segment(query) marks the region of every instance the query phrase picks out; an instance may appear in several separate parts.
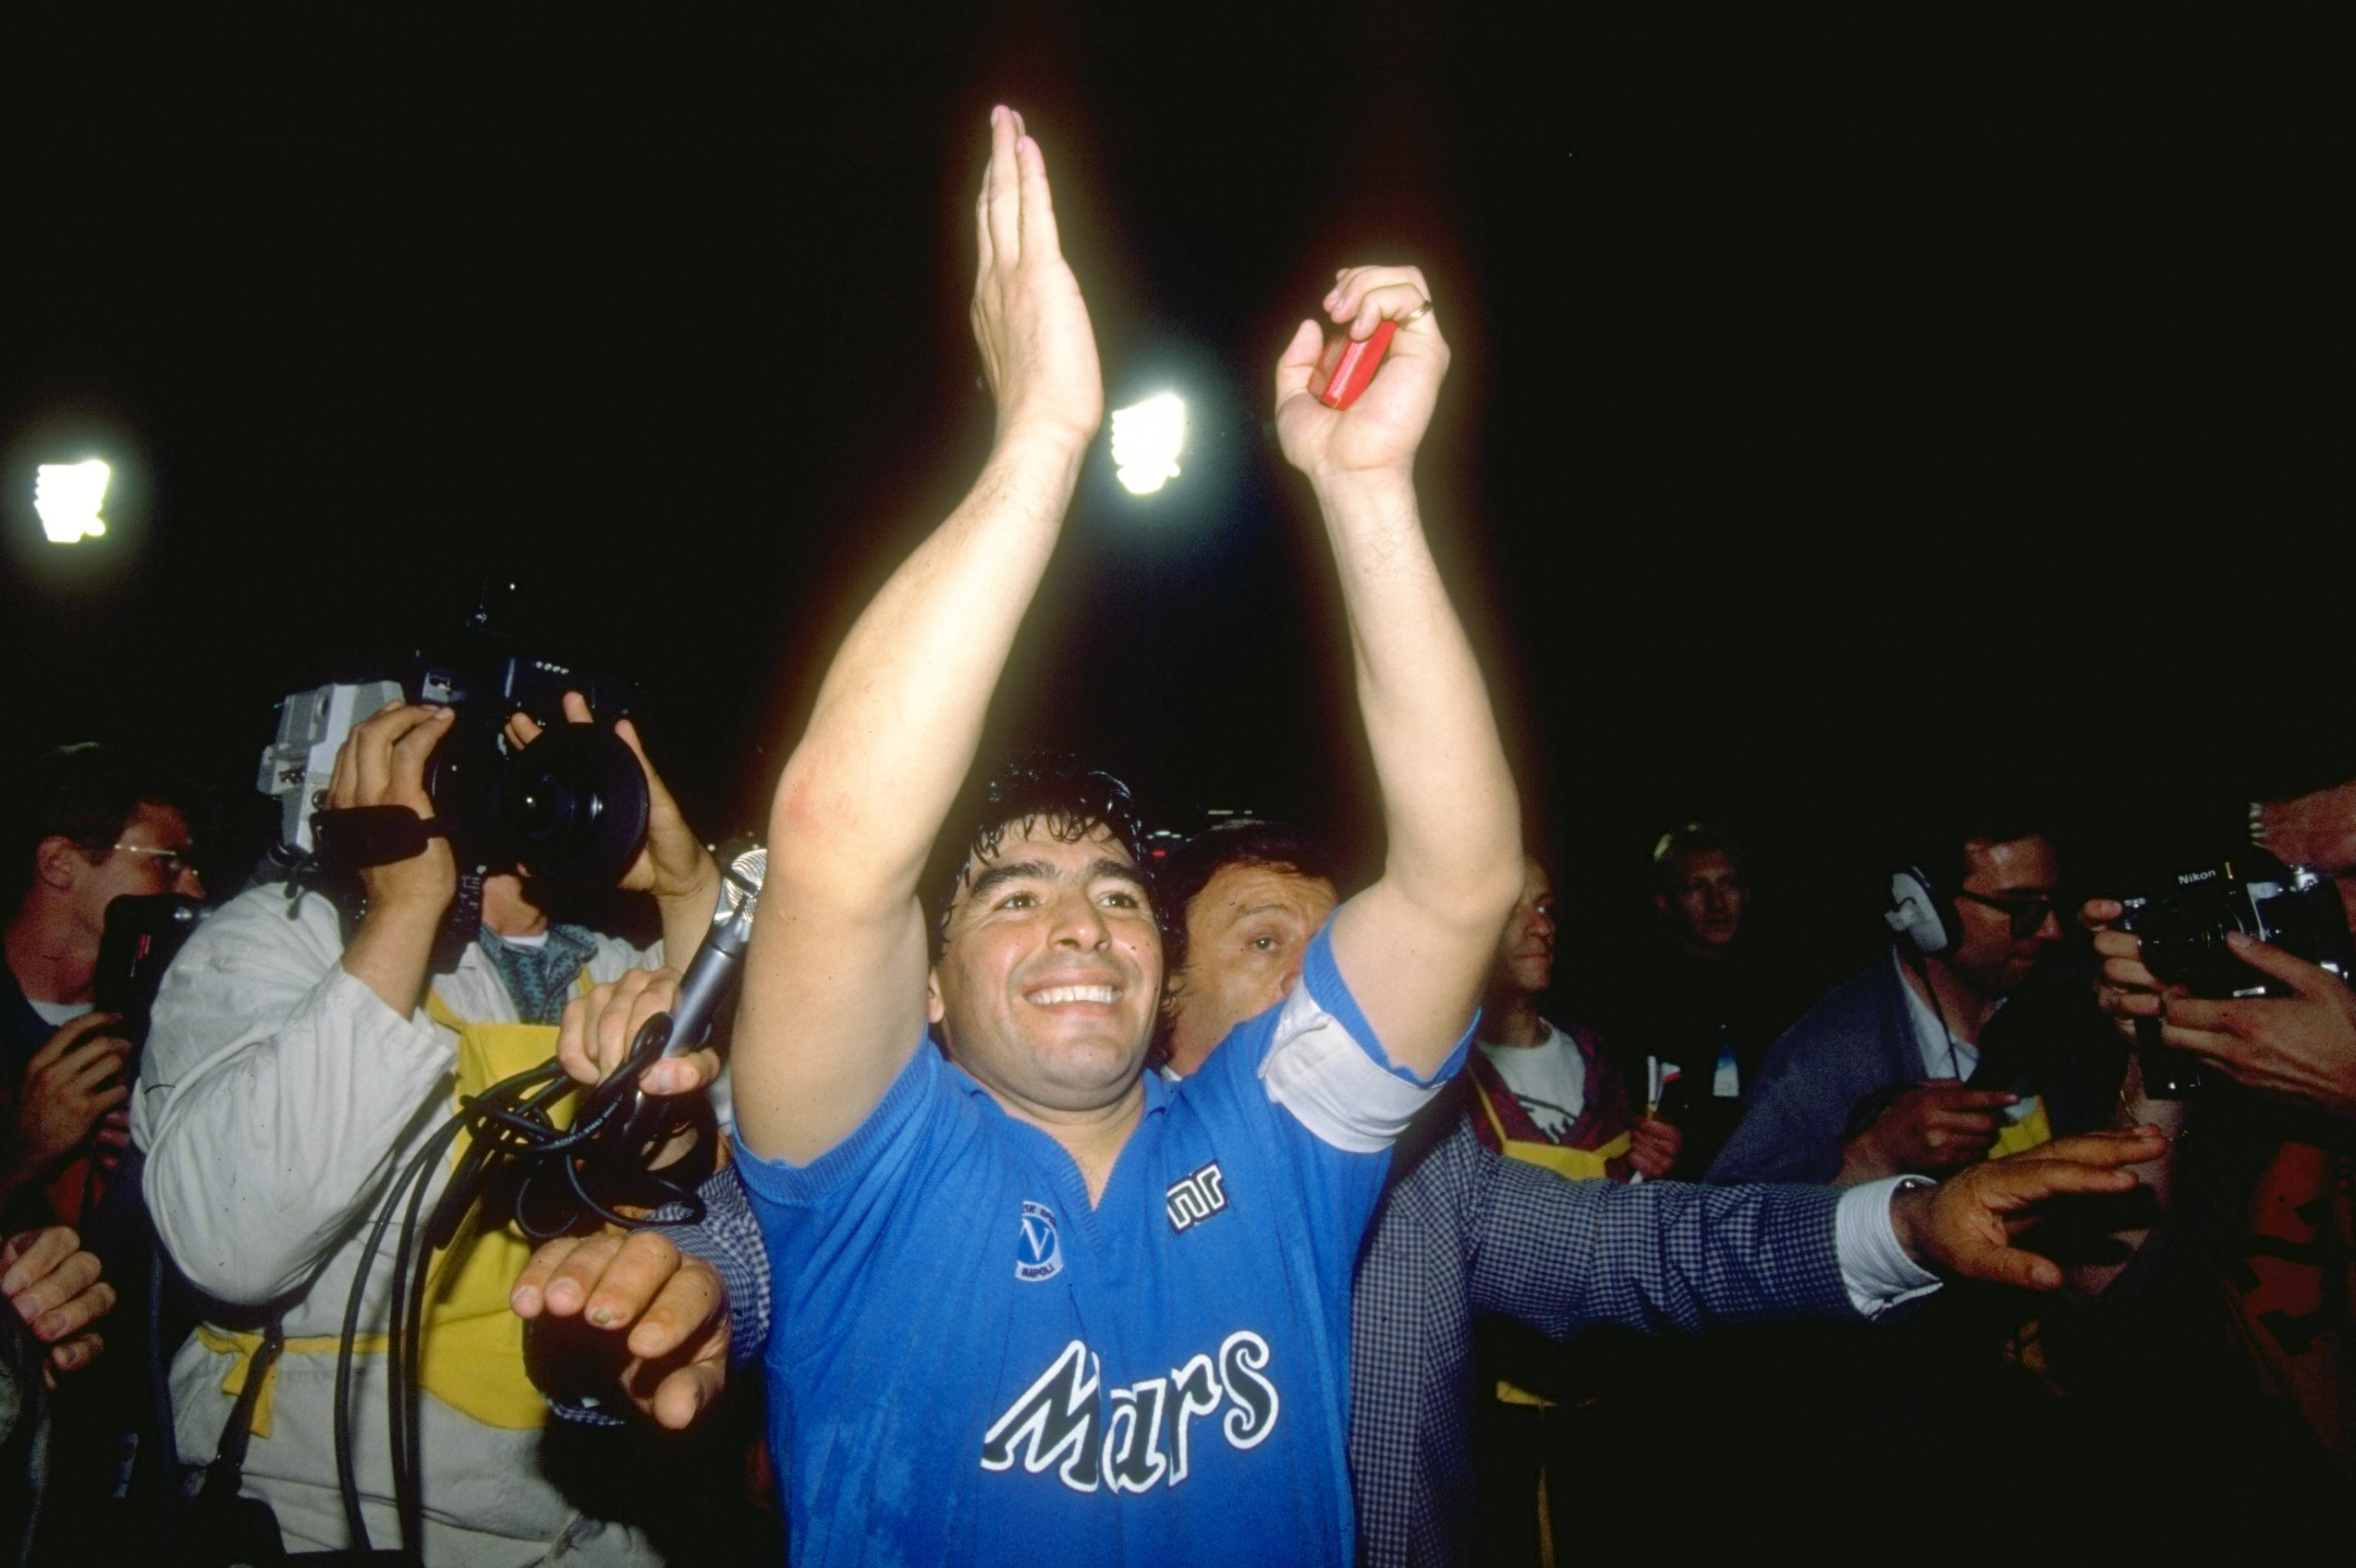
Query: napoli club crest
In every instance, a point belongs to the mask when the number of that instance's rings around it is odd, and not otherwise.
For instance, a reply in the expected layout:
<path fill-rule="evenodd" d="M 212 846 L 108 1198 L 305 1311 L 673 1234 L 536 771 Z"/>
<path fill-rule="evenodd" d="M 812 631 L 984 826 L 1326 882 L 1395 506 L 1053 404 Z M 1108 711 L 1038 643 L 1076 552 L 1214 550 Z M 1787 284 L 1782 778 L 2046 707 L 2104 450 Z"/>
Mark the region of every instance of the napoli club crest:
<path fill-rule="evenodd" d="M 1014 1274 L 1019 1280 L 1036 1283 L 1052 1277 L 1060 1272 L 1063 1266 L 1056 1221 L 1053 1211 L 1044 1206 L 1026 1200 L 1021 1205 L 1021 1224 Z"/>

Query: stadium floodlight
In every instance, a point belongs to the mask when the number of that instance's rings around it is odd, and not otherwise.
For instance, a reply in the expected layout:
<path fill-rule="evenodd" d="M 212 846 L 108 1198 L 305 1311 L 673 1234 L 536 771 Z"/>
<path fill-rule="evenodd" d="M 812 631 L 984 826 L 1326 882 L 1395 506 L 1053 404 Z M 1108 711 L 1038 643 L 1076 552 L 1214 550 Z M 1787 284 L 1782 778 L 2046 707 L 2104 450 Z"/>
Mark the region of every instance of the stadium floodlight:
<path fill-rule="evenodd" d="M 107 525 L 100 514 L 111 477 L 111 469 L 102 460 L 91 459 L 78 464 L 38 465 L 36 476 L 35 508 L 49 541 L 70 546 L 86 537 L 104 536 Z"/>
<path fill-rule="evenodd" d="M 1176 395 L 1165 393 L 1111 414 L 1111 450 L 1119 482 L 1134 495 L 1155 493 L 1180 472 L 1176 460 L 1183 446 L 1186 431 L 1185 405 Z"/>

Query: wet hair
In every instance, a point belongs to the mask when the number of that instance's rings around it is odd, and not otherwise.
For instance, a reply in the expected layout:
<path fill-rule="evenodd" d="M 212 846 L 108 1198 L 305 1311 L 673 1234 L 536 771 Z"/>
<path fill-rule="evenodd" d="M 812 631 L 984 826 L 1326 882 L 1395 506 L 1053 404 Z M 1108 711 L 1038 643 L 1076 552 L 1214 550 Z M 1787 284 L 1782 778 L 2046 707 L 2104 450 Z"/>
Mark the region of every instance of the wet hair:
<path fill-rule="evenodd" d="M 1659 891 L 1675 892 L 1680 881 L 1679 864 L 1688 857 L 1707 853 L 1721 853 L 1740 868 L 1743 858 L 1740 845 L 1730 834 L 1714 825 L 1700 821 L 1690 821 L 1663 833 L 1651 849 L 1650 862 Z"/>
<path fill-rule="evenodd" d="M 961 846 L 945 830 L 938 851 L 943 862 L 936 883 L 934 935 L 936 954 L 946 938 L 949 916 L 959 890 L 968 885 L 978 863 L 997 858 L 1008 832 L 1035 833 L 1043 827 L 1058 842 L 1074 843 L 1106 830 L 1138 866 L 1140 877 L 1151 884 L 1142 849 L 1144 831 L 1127 784 L 1108 772 L 1085 766 L 1066 752 L 1038 752 L 1008 760 L 980 784 L 950 821 L 971 824 Z"/>
<path fill-rule="evenodd" d="M 1281 822 L 1243 818 L 1219 824 L 1198 833 L 1173 850 L 1155 869 L 1156 902 L 1161 912 L 1166 972 L 1174 974 L 1184 967 L 1188 958 L 1186 923 L 1187 909 L 1218 872 L 1232 866 L 1255 866 L 1336 884 L 1340 881 L 1338 863 L 1325 846 L 1303 830 Z"/>
<path fill-rule="evenodd" d="M 41 841 L 59 836 L 74 843 L 94 864 L 111 855 L 131 816 L 143 804 L 180 810 L 194 835 L 201 832 L 202 791 L 162 767 L 115 746 L 93 741 L 58 746 L 35 759 L 9 787 L 6 813 L 5 869 L 0 872 L 0 891 L 12 908 L 31 885 L 34 855 Z"/>

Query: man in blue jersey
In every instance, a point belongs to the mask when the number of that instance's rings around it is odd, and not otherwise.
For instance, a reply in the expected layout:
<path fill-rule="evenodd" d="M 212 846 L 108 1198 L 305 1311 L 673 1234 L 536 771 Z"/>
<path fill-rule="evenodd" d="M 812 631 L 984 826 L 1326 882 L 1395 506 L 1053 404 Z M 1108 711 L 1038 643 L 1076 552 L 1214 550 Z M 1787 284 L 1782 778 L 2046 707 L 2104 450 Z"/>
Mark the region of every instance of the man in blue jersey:
<path fill-rule="evenodd" d="M 1355 408 L 1333 411 L 1309 393 L 1323 333 L 1303 321 L 1277 367 L 1277 425 L 1287 457 L 1312 480 L 1333 544 L 1354 633 L 1358 691 L 1389 827 L 1384 875 L 1334 913 L 1284 1004 L 1246 1023 L 1206 1069 L 1176 1087 L 1143 1072 L 1163 974 L 1156 922 L 1111 804 L 1012 794 L 965 858 L 932 957 L 918 885 L 928 853 L 973 761 L 991 694 L 1053 549 L 1103 401 L 1087 311 L 1061 252 L 1041 152 L 1012 112 L 998 109 L 980 205 L 973 327 L 999 411 L 995 445 L 968 497 L 882 588 L 840 650 L 774 797 L 768 876 L 747 965 L 732 1066 L 743 1169 L 780 1285 L 767 1363 L 798 1562 L 1196 1563 L 1247 1546 L 1258 1561 L 1346 1563 L 1353 1534 L 1344 1446 L 1350 1270 L 1397 1134 L 1461 1057 L 1490 955 L 1520 880 L 1517 804 L 1479 673 L 1424 541 L 1410 471 L 1450 355 L 1414 268 L 1359 268 L 1341 274 L 1323 309 L 1356 339 L 1397 322 L 1388 358 Z"/>
<path fill-rule="evenodd" d="M 1462 1055 L 1476 997 L 1521 877 L 1514 795 L 1479 679 L 1423 541 L 1408 474 L 1447 357 L 1411 268 L 1345 272 L 1324 307 L 1360 337 L 1384 317 L 1403 322 L 1389 359 L 1356 407 L 1338 415 L 1306 396 L 1321 334 L 1304 322 L 1278 368 L 1279 432 L 1316 490 L 1343 575 L 1365 720 L 1386 806 L 1388 851 L 1380 880 L 1305 927 L 1282 984 L 1197 1051 L 1178 1084 L 1142 1072 L 1164 965 L 1119 786 L 1074 770 L 1023 771 L 993 786 L 942 907 L 932 964 L 917 889 L 927 849 L 974 755 L 983 709 L 1051 548 L 1100 398 L 1085 312 L 1058 251 L 1037 147 L 999 110 L 982 209 L 974 325 L 1001 407 L 998 446 L 968 500 L 892 579 L 847 639 L 776 793 L 768 871 L 736 1036 L 734 1103 L 747 1155 L 739 1164 L 776 1281 L 766 1361 L 800 1562 L 1349 1562 L 1353 1530 L 1344 1458 L 1350 1272 L 1397 1135 Z M 650 1360 L 701 1336 L 698 1351 L 645 1400 L 666 1425 L 684 1425 L 723 1375 L 715 1275 L 645 1236 L 584 1243 L 562 1272 L 553 1248 L 519 1282 L 519 1310 L 579 1311 L 616 1328 L 636 1316 L 617 1281 L 676 1279 L 628 1338 Z M 667 980 L 627 997 L 602 987 L 566 1023 L 576 1073 L 594 1076 L 667 994 Z"/>

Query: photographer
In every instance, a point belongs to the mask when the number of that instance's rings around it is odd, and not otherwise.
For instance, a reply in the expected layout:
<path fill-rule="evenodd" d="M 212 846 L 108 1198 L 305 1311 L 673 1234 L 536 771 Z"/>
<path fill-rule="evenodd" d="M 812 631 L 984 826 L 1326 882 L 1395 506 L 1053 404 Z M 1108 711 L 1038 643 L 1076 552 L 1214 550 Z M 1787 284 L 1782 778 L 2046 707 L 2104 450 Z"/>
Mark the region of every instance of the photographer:
<path fill-rule="evenodd" d="M 362 869 L 366 909 L 348 939 L 333 901 L 265 885 L 236 898 L 189 940 L 159 993 L 132 1130 L 147 1157 L 145 1190 L 165 1246 L 205 1300 L 207 1320 L 177 1356 L 171 1374 L 180 1450 L 190 1458 L 213 1453 L 268 1330 L 285 1341 L 252 1407 L 243 1490 L 270 1505 L 289 1550 L 344 1549 L 352 1542 L 336 1470 L 336 1356 L 366 1230 L 393 1179 L 465 1095 L 551 1058 L 557 1019 L 571 995 L 699 943 L 714 904 L 719 877 L 623 720 L 613 731 L 637 759 L 648 800 L 646 842 L 616 884 L 656 900 L 664 942 L 654 953 L 549 918 L 529 866 L 484 877 L 480 916 L 448 972 L 432 973 L 436 940 L 461 882 L 450 841 L 435 837 L 411 858 Z M 555 1482 L 559 1445 L 542 1432 L 546 1405 L 527 1378 L 508 1290 L 530 1247 L 510 1232 L 481 1228 L 439 1259 L 422 1354 L 423 1557 L 434 1564 L 519 1564 L 561 1552 L 590 1563 L 652 1561 L 644 1536 L 582 1512 Z M 336 757 L 328 808 L 393 805 L 433 818 L 428 762 L 458 720 L 448 708 L 393 705 L 355 727 Z M 376 1271 L 362 1307 L 351 1418 L 365 1528 L 379 1545 L 399 1539 L 386 1432 L 389 1392 L 382 1331 L 391 1318 L 390 1271 Z M 519 712 L 505 727 L 510 751 L 538 738 L 539 725 Z M 589 723 L 587 704 L 567 692 L 563 718 Z"/>
<path fill-rule="evenodd" d="M 96 974 L 108 907 L 118 897 L 173 892 L 201 895 L 187 791 L 162 772 L 97 742 L 58 747 L 36 760 L 16 784 L 5 851 L 13 905 L 0 938 L 7 960 L 0 974 L 0 1212 L 12 1226 L 84 1221 L 79 1210 L 93 1160 L 110 1171 L 123 1145 L 129 1086 L 120 1080 L 129 1045 L 110 1032 L 113 1016 L 94 1013 Z"/>
<path fill-rule="evenodd" d="M 1914 854 L 1893 874 L 1890 953 L 1816 1003 L 1771 1049 L 1739 1125 L 1708 1172 L 1712 1181 L 1804 1180 L 1847 1184 L 1906 1173 L 1942 1177 L 1977 1161 L 2043 1144 L 2054 1131 L 2049 1084 L 1984 1067 L 1983 1037 L 2024 991 L 2062 936 L 2052 905 L 2060 877 L 2057 850 L 2040 819 L 1985 798 L 1922 834 Z"/>
<path fill-rule="evenodd" d="M 2118 900 L 2096 899 L 2080 911 L 2104 962 L 2098 997 L 2126 1033 L 2157 1023 L 2158 1044 L 2193 1054 L 2202 1067 L 2201 1086 L 2185 1099 L 2147 1098 L 2141 1048 L 2121 1095 L 2121 1118 L 2165 1124 L 2176 1136 L 2168 1151 L 2142 1173 L 2159 1206 L 2115 1235 L 2127 1252 L 2078 1274 L 2081 1287 L 2147 1299 L 2138 1347 L 2163 1342 L 2183 1381 L 2216 1369 L 2215 1381 L 2169 1405 L 2218 1415 L 2196 1423 L 2211 1433 L 2222 1420 L 2244 1436 L 2225 1460 L 2248 1487 L 2315 1499 L 2356 1478 L 2356 1318 L 2350 1307 L 2356 1272 L 2356 992 L 2320 964 L 2234 931 L 2223 944 L 2248 972 L 2237 986 L 2189 987 L 2157 956 L 2171 981 L 2154 974 L 2139 935 L 2117 927 L 2127 911 Z M 2319 788 L 2270 791 L 2248 810 L 2252 844 L 2283 862 L 2342 879 L 2356 874 L 2356 779 L 2339 778 Z M 2342 920 L 2356 935 L 2355 888 L 2338 883 Z M 2121 1381 L 2147 1373 L 2150 1359 L 2129 1353 Z M 2251 989 L 2264 983 L 2266 995 L 2221 998 L 2218 989 Z M 2336 947 L 2336 933 L 2321 931 L 2318 946 Z"/>

